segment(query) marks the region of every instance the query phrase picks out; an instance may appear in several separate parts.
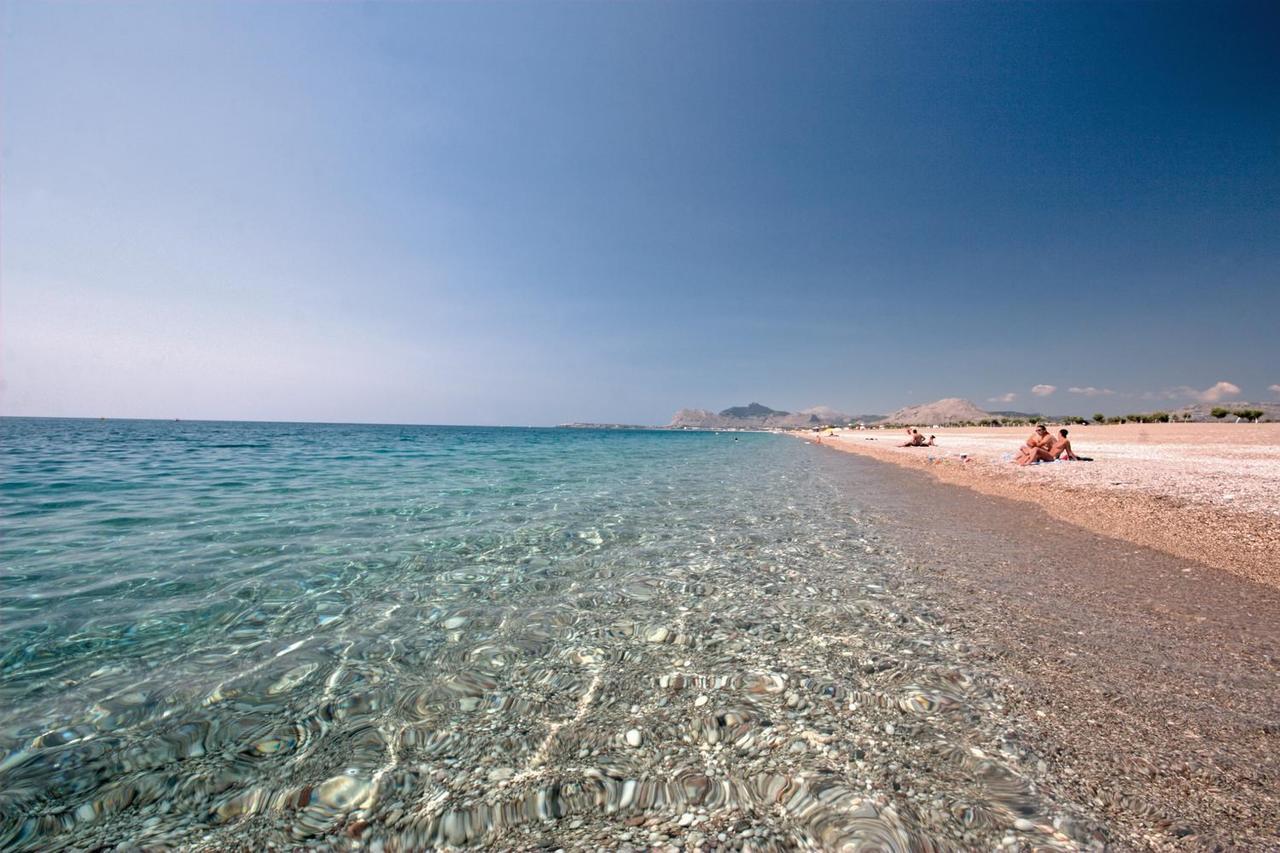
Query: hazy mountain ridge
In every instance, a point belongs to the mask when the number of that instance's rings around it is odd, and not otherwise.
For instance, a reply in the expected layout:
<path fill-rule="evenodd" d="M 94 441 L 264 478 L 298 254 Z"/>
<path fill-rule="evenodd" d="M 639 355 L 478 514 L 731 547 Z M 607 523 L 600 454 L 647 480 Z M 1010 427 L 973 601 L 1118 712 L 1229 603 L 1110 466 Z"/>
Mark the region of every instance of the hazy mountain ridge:
<path fill-rule="evenodd" d="M 993 416 L 988 412 L 979 408 L 969 400 L 961 398 L 945 398 L 929 403 L 903 407 L 884 418 L 885 422 L 917 425 L 932 424 L 942 424 L 989 419 Z"/>
<path fill-rule="evenodd" d="M 825 406 L 817 406 L 794 413 L 783 410 L 776 410 L 753 401 L 745 406 L 730 407 L 718 412 L 702 409 L 681 409 L 675 413 L 669 426 L 675 428 L 730 429 L 800 428 L 832 424 L 842 425 L 880 416 L 858 416 L 842 413 Z"/>

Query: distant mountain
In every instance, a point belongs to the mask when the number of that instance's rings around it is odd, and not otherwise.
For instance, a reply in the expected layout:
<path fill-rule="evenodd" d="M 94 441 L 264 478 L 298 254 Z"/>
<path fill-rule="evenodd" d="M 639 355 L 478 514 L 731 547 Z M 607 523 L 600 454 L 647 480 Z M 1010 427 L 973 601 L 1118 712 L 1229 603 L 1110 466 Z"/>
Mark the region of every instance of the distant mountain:
<path fill-rule="evenodd" d="M 752 401 L 749 405 L 731 407 L 717 413 L 700 409 L 681 409 L 673 417 L 670 426 L 674 428 L 732 429 L 800 428 L 834 424 L 845 424 L 865 420 L 867 416 L 853 416 L 838 412 L 826 406 L 818 406 L 795 413 L 774 409 Z"/>
<path fill-rule="evenodd" d="M 791 413 L 785 411 L 774 410 L 755 401 L 745 406 L 730 407 L 720 412 L 718 416 L 729 418 L 765 418 L 771 416 L 785 417 Z"/>
<path fill-rule="evenodd" d="M 969 400 L 958 398 L 947 398 L 926 404 L 904 407 L 884 417 L 885 422 L 918 425 L 944 424 L 965 421 L 974 421 L 992 418 L 991 414 L 979 408 Z"/>
<path fill-rule="evenodd" d="M 843 413 L 826 406 L 817 406 L 802 410 L 801 414 L 813 415 L 819 418 L 823 423 L 830 424 L 870 423 L 884 418 L 883 414 L 849 414 Z"/>

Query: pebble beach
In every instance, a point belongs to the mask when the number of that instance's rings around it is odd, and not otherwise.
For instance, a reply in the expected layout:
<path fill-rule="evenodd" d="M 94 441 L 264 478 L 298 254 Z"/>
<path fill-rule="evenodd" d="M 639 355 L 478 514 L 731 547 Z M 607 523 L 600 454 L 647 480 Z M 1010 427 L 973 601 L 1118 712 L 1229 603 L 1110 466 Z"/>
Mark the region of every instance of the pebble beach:
<path fill-rule="evenodd" d="M 1196 424 L 1069 425 L 1074 451 L 1095 461 L 1083 463 L 1059 462 L 1020 467 L 1010 462 L 1031 428 L 923 428 L 924 433 L 937 435 L 936 446 L 903 448 L 901 430 L 839 430 L 821 440 L 825 446 L 927 471 L 941 481 L 1033 504 L 1048 517 L 1196 561 L 1273 586 L 1280 584 L 1280 424 Z"/>

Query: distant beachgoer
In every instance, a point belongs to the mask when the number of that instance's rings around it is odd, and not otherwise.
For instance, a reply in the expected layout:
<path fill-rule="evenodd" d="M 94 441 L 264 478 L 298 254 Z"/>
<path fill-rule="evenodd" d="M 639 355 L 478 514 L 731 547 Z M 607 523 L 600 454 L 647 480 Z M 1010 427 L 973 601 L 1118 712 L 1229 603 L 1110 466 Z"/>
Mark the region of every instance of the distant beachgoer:
<path fill-rule="evenodd" d="M 1055 458 L 1051 452 L 1054 442 L 1047 428 L 1042 424 L 1037 424 L 1033 433 L 1019 450 L 1018 454 L 1014 460 L 1017 464 L 1025 466 L 1037 461 L 1051 461 Z"/>
<path fill-rule="evenodd" d="M 898 446 L 903 447 L 912 447 L 925 446 L 926 443 L 924 437 L 920 434 L 918 430 L 908 427 L 907 432 L 910 440 Z"/>
<path fill-rule="evenodd" d="M 930 435 L 927 441 L 924 446 L 935 446 L 935 442 L 936 436 L 934 435 Z"/>

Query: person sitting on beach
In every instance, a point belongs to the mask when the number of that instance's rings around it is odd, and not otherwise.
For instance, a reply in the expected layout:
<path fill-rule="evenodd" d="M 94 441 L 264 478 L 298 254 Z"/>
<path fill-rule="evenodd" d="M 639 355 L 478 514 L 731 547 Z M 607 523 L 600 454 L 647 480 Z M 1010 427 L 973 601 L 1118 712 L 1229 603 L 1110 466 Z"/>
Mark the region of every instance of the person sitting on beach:
<path fill-rule="evenodd" d="M 1075 454 L 1067 437 L 1069 431 L 1065 429 L 1059 429 L 1059 438 L 1054 442 L 1051 452 L 1055 459 L 1062 459 L 1071 461 L 1088 462 L 1092 462 L 1093 458 Z"/>
<path fill-rule="evenodd" d="M 901 447 L 912 447 L 925 446 L 925 440 L 918 430 L 908 427 L 907 432 L 909 437 L 908 441 L 898 446 Z"/>
<path fill-rule="evenodd" d="M 1059 430 L 1059 438 L 1055 440 L 1050 451 L 1054 459 L 1065 459 L 1073 461 L 1079 460 L 1072 450 L 1071 444 L 1068 438 L 1068 430 L 1064 428 Z"/>
<path fill-rule="evenodd" d="M 930 435 L 927 442 L 922 446 L 936 446 L 935 442 L 936 436 L 934 435 Z"/>
<path fill-rule="evenodd" d="M 1054 442 L 1046 427 L 1042 424 L 1037 424 L 1033 433 L 1019 450 L 1018 454 L 1014 461 L 1020 465 L 1028 465 L 1037 461 L 1051 461 L 1055 458 L 1051 452 Z"/>

